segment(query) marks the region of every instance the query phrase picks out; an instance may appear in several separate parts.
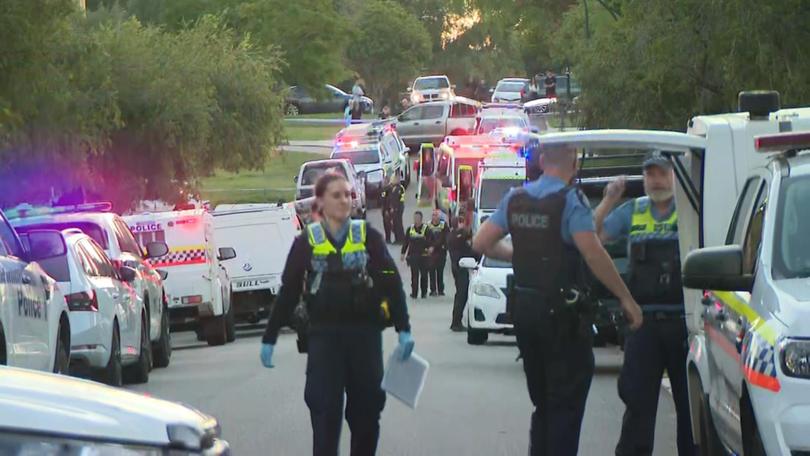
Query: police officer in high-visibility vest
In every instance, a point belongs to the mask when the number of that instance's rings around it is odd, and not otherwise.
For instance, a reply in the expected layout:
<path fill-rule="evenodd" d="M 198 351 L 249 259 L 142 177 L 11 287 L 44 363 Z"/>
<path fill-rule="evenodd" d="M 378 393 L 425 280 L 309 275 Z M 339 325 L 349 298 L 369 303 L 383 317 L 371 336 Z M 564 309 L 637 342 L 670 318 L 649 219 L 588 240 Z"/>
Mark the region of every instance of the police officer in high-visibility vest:
<path fill-rule="evenodd" d="M 690 423 L 686 366 L 688 336 L 685 322 L 677 225 L 677 215 L 674 199 L 674 175 L 671 162 L 659 154 L 653 154 L 643 162 L 644 185 L 646 196 L 628 201 L 614 210 L 624 193 L 625 181 L 622 177 L 607 186 L 604 199 L 595 211 L 595 222 L 601 240 L 608 242 L 626 238 L 628 243 L 629 273 L 629 289 L 643 310 L 644 324 L 640 329 L 626 338 L 624 362 L 619 381 L 619 393 L 626 406 L 621 436 L 616 449 L 616 455 L 650 455 L 653 451 L 656 412 L 663 371 L 667 371 L 677 412 L 677 432 L 678 452 L 680 456 L 690 456 L 696 454 Z"/>
<path fill-rule="evenodd" d="M 393 186 L 388 192 L 387 196 L 389 205 L 391 209 L 395 242 L 399 244 L 404 241 L 405 235 L 403 221 L 405 202 L 405 187 L 401 182 L 399 175 L 395 174 L 393 177 Z"/>
<path fill-rule="evenodd" d="M 431 296 L 445 296 L 444 272 L 447 256 L 447 245 L 449 233 L 449 228 L 445 220 L 441 218 L 442 214 L 439 209 L 434 209 L 431 220 L 427 225 L 430 234 L 431 254 L 429 275 L 430 293 Z"/>
<path fill-rule="evenodd" d="M 351 430 L 351 455 L 375 455 L 380 430 L 379 421 L 385 402 L 385 394 L 381 388 L 383 369 L 381 330 L 390 322 L 399 333 L 399 352 L 404 360 L 410 356 L 414 343 L 411 335 L 404 291 L 400 277 L 380 233 L 361 220 L 351 220 L 351 189 L 345 177 L 339 174 L 327 173 L 316 182 L 315 193 L 322 215 L 322 222 L 309 224 L 292 245 L 282 277 L 282 286 L 262 339 L 261 360 L 265 367 L 273 367 L 273 354 L 280 327 L 288 321 L 303 292 L 308 316 L 308 352 L 305 399 L 310 411 L 313 434 L 313 456 L 337 456 L 344 411 L 344 394 L 346 403 L 345 416 Z"/>
<path fill-rule="evenodd" d="M 421 211 L 415 211 L 414 216 L 414 224 L 409 227 L 406 233 L 402 247 L 401 254 L 401 261 L 406 261 L 411 271 L 411 298 L 416 299 L 420 290 L 423 300 L 427 297 L 430 256 L 430 233 L 427 227 L 423 222 L 423 215 Z"/>
<path fill-rule="evenodd" d="M 539 179 L 507 194 L 491 217 L 480 227 L 473 240 L 474 250 L 493 258 L 513 262 L 514 278 L 510 291 L 510 310 L 526 377 L 530 397 L 535 407 L 531 422 L 529 454 L 533 456 L 572 456 L 577 454 L 581 425 L 594 368 L 592 345 L 592 327 L 584 268 L 585 263 L 598 279 L 618 297 L 631 326 L 638 327 L 641 322 L 641 313 L 604 248 L 595 234 L 591 209 L 582 193 L 571 184 L 577 172 L 577 151 L 560 146 L 548 147 L 541 155 L 540 164 L 544 173 Z M 511 234 L 511 244 L 502 240 L 507 234 Z"/>

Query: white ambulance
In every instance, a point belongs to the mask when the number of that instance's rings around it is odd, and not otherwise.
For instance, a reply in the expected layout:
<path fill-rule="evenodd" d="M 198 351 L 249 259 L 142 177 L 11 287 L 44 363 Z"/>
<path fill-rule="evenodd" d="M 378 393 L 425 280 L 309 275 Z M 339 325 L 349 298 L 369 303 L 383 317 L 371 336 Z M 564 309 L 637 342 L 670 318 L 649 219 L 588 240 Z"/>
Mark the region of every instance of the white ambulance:
<path fill-rule="evenodd" d="M 169 254 L 150 260 L 153 267 L 167 270 L 168 276 L 164 283 L 167 296 L 172 327 L 194 326 L 200 338 L 206 340 L 209 345 L 220 345 L 235 340 L 234 316 L 230 303 L 230 286 L 226 271 L 219 262 L 236 257 L 236 252 L 231 248 L 216 248 L 212 215 L 203 209 L 148 213 L 125 216 L 124 219 L 142 246 L 157 241 L 165 242 L 169 248 Z"/>
<path fill-rule="evenodd" d="M 222 262 L 229 274 L 232 293 L 233 312 L 237 320 L 255 323 L 261 318 L 267 317 L 281 284 L 281 277 L 288 253 L 295 238 L 300 232 L 301 226 L 294 207 L 290 205 L 266 204 L 225 204 L 217 206 L 213 214 L 216 240 L 219 244 L 231 247 L 240 253 L 238 258 Z"/>

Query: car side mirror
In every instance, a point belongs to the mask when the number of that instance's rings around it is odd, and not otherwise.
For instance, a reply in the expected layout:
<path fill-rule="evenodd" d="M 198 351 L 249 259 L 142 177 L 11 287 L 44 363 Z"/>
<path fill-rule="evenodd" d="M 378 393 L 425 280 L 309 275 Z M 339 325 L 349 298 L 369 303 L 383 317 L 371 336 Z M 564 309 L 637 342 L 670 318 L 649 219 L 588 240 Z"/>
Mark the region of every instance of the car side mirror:
<path fill-rule="evenodd" d="M 489 91 L 490 94 L 493 94 L 495 92 L 495 88 L 490 88 Z"/>
<path fill-rule="evenodd" d="M 120 279 L 124 282 L 130 283 L 135 281 L 137 277 L 137 271 L 131 267 L 125 266 L 121 266 L 118 271 Z"/>
<path fill-rule="evenodd" d="M 29 261 L 40 261 L 61 256 L 66 254 L 67 250 L 63 236 L 59 231 L 49 230 L 31 230 L 26 233 L 29 248 L 28 255 Z"/>
<path fill-rule="evenodd" d="M 168 275 L 168 271 L 161 269 L 156 270 L 156 271 L 160 277 L 162 281 L 163 281 L 167 280 L 169 273 Z"/>
<path fill-rule="evenodd" d="M 229 247 L 218 248 L 218 261 L 224 261 L 236 258 L 236 253 L 234 249 Z"/>
<path fill-rule="evenodd" d="M 690 253 L 684 261 L 682 274 L 683 284 L 686 288 L 723 291 L 751 291 L 753 284 L 753 275 L 743 273 L 742 267 L 743 261 L 742 248 L 738 245 L 731 245 L 699 249 Z"/>
<path fill-rule="evenodd" d="M 164 256 L 169 253 L 169 249 L 168 245 L 164 242 L 151 242 L 146 245 L 146 254 L 147 258 L 156 258 Z"/>
<path fill-rule="evenodd" d="M 410 93 L 411 91 L 412 93 L 412 87 L 408 87 L 407 89 L 406 87 L 406 92 Z"/>
<path fill-rule="evenodd" d="M 463 268 L 464 269 L 476 269 L 478 264 L 475 258 L 469 257 L 464 257 L 459 260 L 459 267 Z"/>
<path fill-rule="evenodd" d="M 294 182 L 297 183 L 298 183 L 299 177 L 297 174 L 295 177 L 294 175 Z"/>

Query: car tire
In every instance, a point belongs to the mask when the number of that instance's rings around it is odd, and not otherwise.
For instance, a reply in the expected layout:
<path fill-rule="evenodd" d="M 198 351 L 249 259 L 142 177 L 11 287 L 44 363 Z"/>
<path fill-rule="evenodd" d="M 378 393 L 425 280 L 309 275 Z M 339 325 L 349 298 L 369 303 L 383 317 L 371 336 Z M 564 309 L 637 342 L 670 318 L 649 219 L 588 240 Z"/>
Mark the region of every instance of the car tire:
<path fill-rule="evenodd" d="M 69 343 L 65 345 L 65 335 L 62 331 L 70 331 L 60 320 L 60 327 L 57 336 L 57 340 L 53 371 L 54 373 L 68 375 L 70 366 Z"/>
<path fill-rule="evenodd" d="M 0 326 L 0 365 L 7 365 L 7 349 L 5 335 L 4 330 L 1 323 Z"/>
<path fill-rule="evenodd" d="M 235 322 L 235 318 L 233 302 L 232 300 L 228 311 L 226 319 L 226 342 L 230 343 L 236 341 Z"/>
<path fill-rule="evenodd" d="M 209 346 L 215 346 L 224 345 L 227 341 L 227 328 L 226 315 L 221 315 L 219 316 L 210 318 L 205 323 L 204 329 L 206 341 Z"/>
<path fill-rule="evenodd" d="M 154 367 L 161 368 L 169 367 L 172 352 L 170 328 L 168 314 L 168 308 L 164 307 L 162 312 L 161 321 L 161 332 L 160 339 L 154 344 L 152 352 Z"/>
<path fill-rule="evenodd" d="M 301 112 L 300 108 L 297 104 L 293 103 L 288 103 L 285 107 L 285 116 L 291 117 L 295 117 L 301 114 Z"/>
<path fill-rule="evenodd" d="M 747 456 L 767 456 L 758 428 L 755 415 L 751 404 L 750 397 L 746 390 L 741 400 L 740 409 L 741 429 L 743 437 L 743 454 Z"/>
<path fill-rule="evenodd" d="M 123 371 L 121 357 L 120 335 L 117 322 L 114 322 L 110 348 L 110 354 L 107 365 L 97 374 L 97 380 L 108 385 L 119 387 L 123 385 Z"/>
<path fill-rule="evenodd" d="M 725 452 L 721 444 L 715 428 L 709 407 L 708 396 L 702 395 L 703 399 L 699 401 L 700 427 L 700 437 L 699 454 L 702 456 L 724 456 Z"/>
<path fill-rule="evenodd" d="M 467 343 L 470 345 L 482 345 L 486 343 L 488 339 L 488 333 L 487 331 L 471 329 L 468 325 L 467 332 Z"/>
<path fill-rule="evenodd" d="M 140 338 L 140 351 L 138 360 L 133 366 L 127 366 L 124 370 L 124 382 L 129 383 L 140 384 L 147 383 L 149 378 L 149 373 L 152 367 L 151 348 L 151 344 L 148 332 L 148 325 L 145 316 L 142 316 Z"/>

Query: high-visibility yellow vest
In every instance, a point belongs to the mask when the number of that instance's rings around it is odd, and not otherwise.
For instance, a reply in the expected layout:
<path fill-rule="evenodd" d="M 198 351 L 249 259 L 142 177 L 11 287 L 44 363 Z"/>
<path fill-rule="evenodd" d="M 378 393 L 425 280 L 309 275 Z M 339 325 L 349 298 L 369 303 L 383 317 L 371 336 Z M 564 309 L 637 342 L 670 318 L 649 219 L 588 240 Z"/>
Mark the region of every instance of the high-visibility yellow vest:
<path fill-rule="evenodd" d="M 361 271 L 365 269 L 368 259 L 365 243 L 366 239 L 366 223 L 362 220 L 352 220 L 349 229 L 346 240 L 340 251 L 333 245 L 326 235 L 325 227 L 320 223 L 312 223 L 307 226 L 308 239 L 312 249 L 312 267 L 315 272 L 328 272 L 327 258 L 331 255 L 336 255 L 340 254 L 343 270 L 352 270 Z"/>

